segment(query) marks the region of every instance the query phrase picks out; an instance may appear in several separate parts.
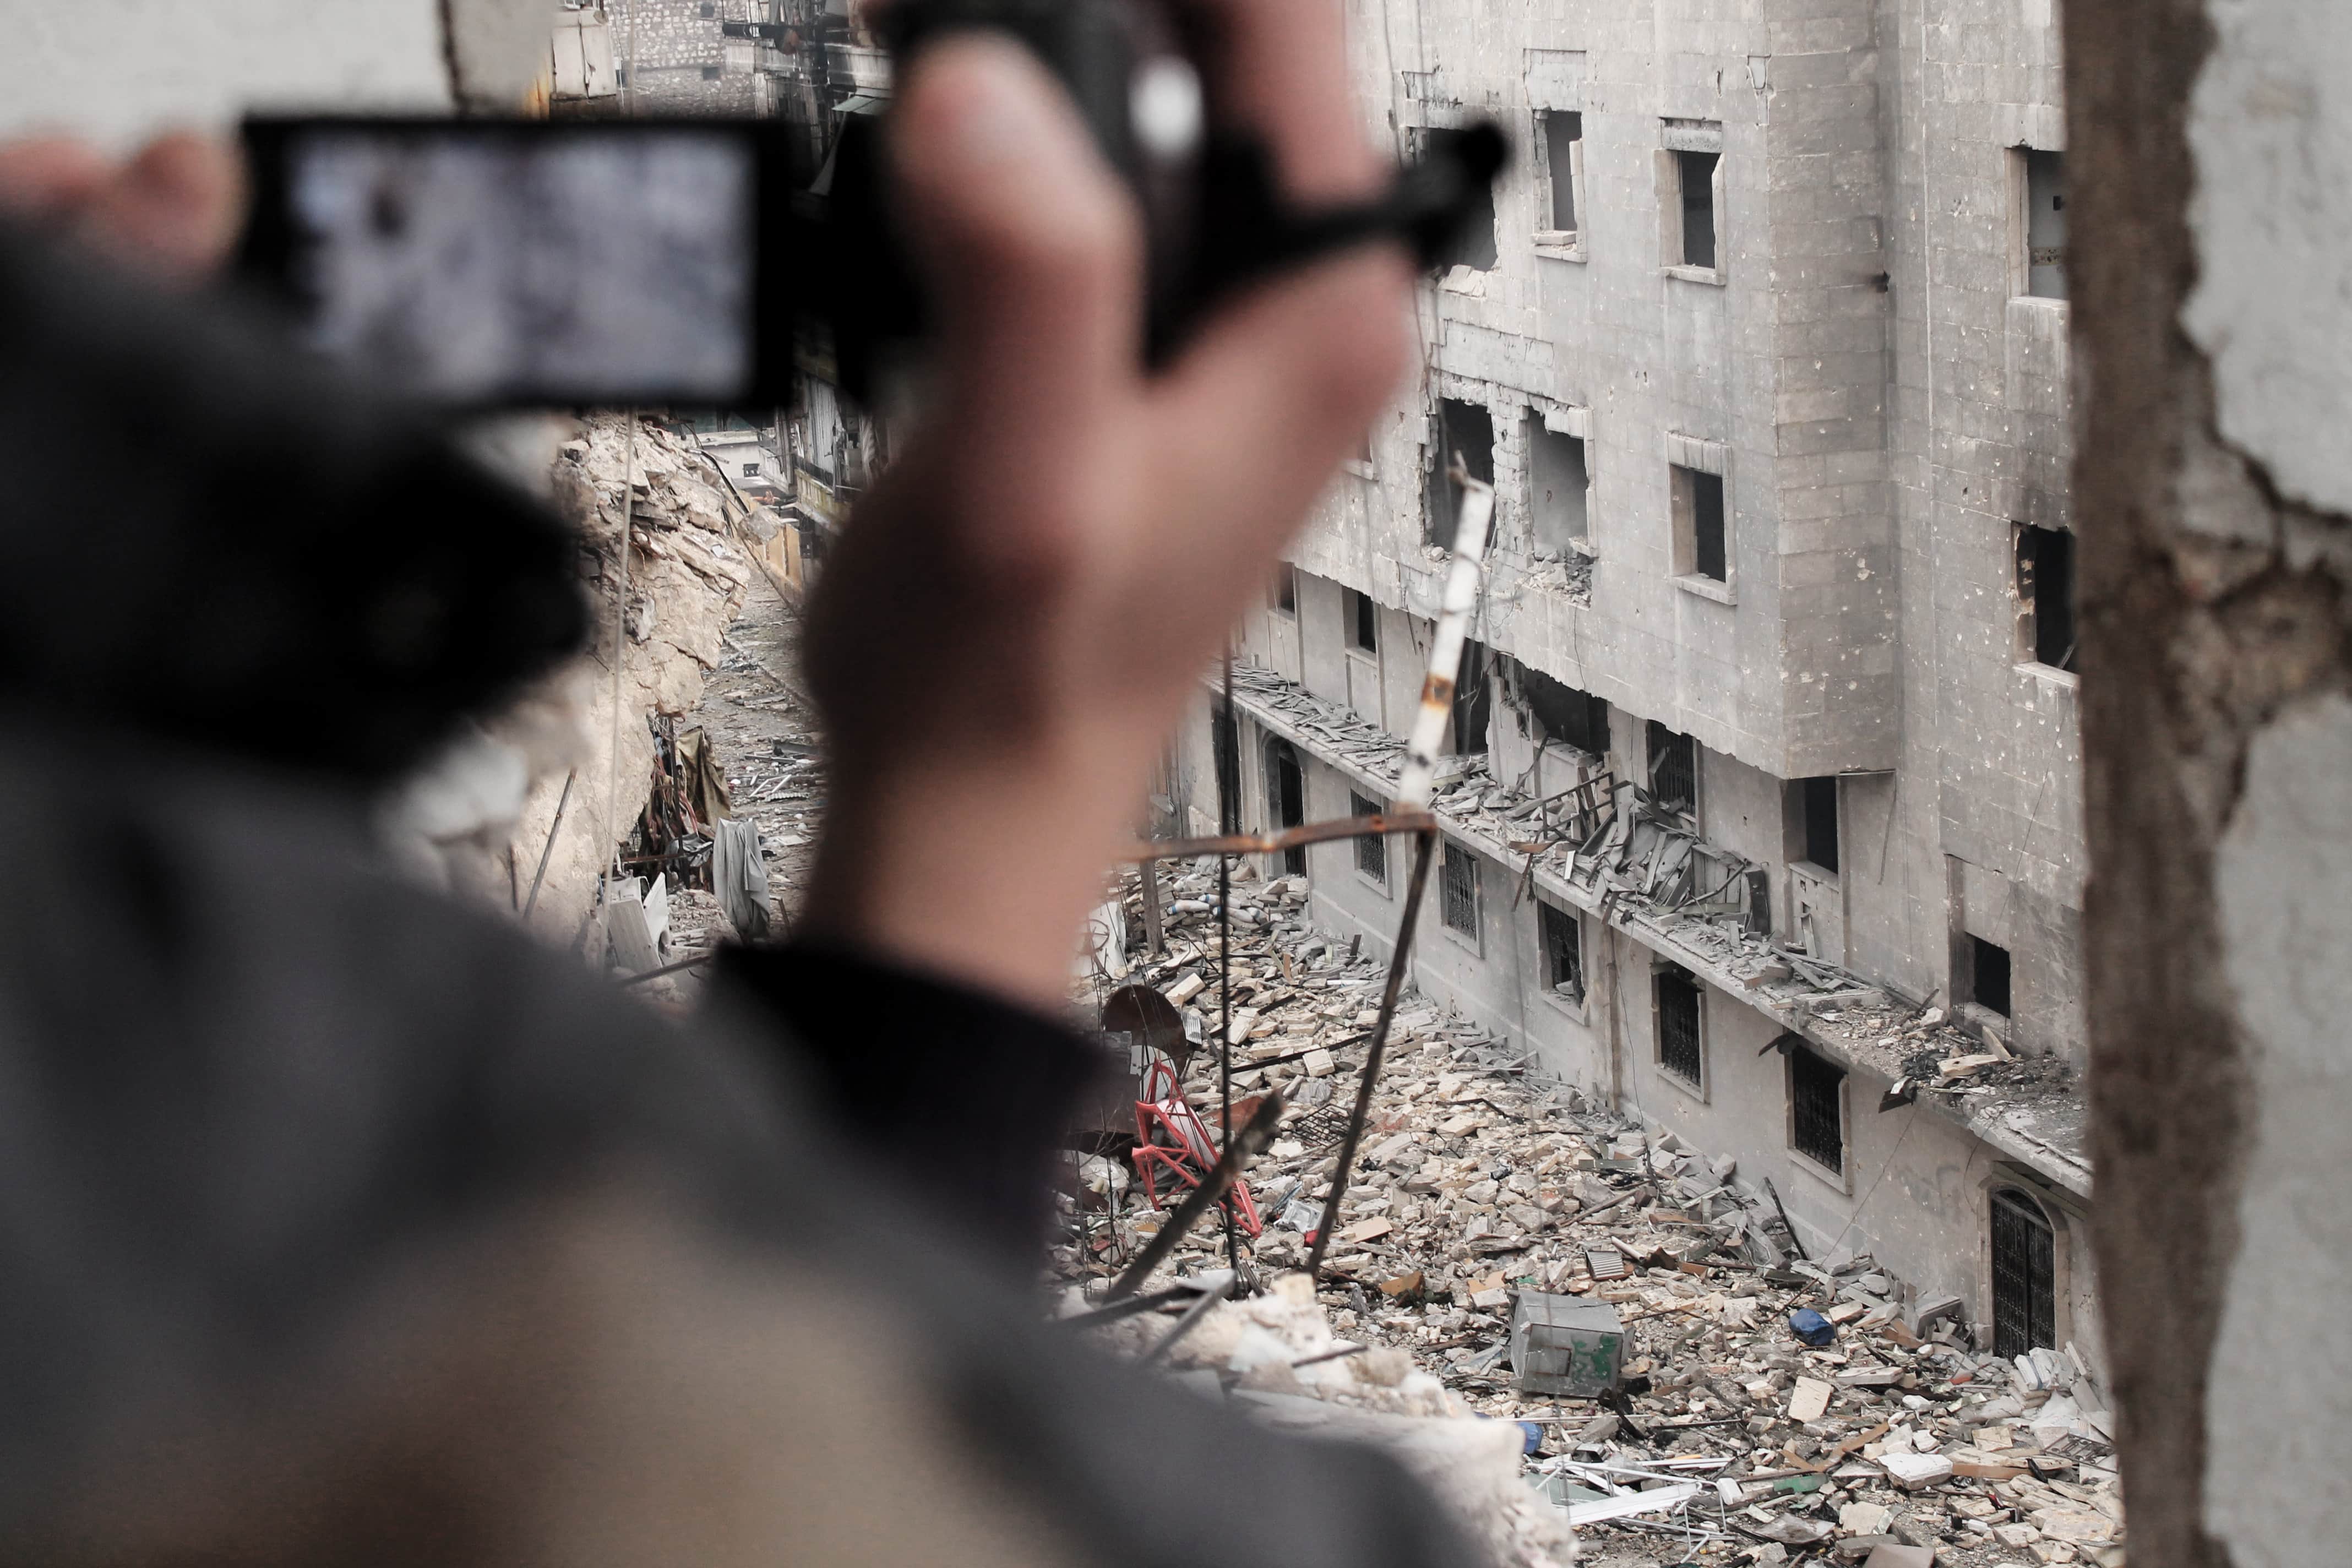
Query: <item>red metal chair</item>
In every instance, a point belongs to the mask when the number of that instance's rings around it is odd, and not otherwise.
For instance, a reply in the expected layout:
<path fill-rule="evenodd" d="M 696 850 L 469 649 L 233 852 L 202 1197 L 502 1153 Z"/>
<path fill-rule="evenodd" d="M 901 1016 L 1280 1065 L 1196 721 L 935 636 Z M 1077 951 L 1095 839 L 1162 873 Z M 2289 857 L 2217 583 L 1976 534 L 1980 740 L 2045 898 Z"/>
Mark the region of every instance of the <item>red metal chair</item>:
<path fill-rule="evenodd" d="M 1152 1206 L 1158 1208 L 1157 1179 L 1165 1177 L 1188 1187 L 1198 1188 L 1216 1163 L 1220 1153 L 1203 1120 L 1185 1098 L 1179 1075 L 1171 1062 L 1155 1058 L 1143 1077 L 1143 1099 L 1135 1103 L 1137 1146 L 1131 1158 Z M 1264 1228 L 1246 1184 L 1237 1177 L 1223 1202 L 1244 1236 L 1255 1239 Z"/>

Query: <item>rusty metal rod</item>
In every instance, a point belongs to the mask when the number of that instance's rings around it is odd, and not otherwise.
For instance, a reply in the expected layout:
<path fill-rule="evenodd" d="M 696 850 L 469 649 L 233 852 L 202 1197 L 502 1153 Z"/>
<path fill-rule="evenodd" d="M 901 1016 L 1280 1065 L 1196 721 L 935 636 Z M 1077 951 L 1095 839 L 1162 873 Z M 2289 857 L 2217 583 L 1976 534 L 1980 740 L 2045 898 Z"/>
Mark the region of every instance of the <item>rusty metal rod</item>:
<path fill-rule="evenodd" d="M 1348 1125 L 1307 1267 L 1307 1275 L 1319 1285 L 1321 1266 L 1343 1204 L 1352 1166 L 1368 1118 L 1373 1090 L 1381 1070 L 1409 958 L 1436 839 L 1435 833 L 1424 832 L 1417 838 L 1414 866 L 1367 1060 L 1362 1070 L 1356 1103 Z"/>
<path fill-rule="evenodd" d="M 1272 1142 L 1285 1108 L 1281 1096 L 1269 1094 L 1228 1146 L 1214 1167 L 1113 1285 L 1103 1300 L 1115 1302 L 1130 1295 L 1170 1254 L 1203 1213 L 1224 1197 L 1245 1164 Z"/>
<path fill-rule="evenodd" d="M 1268 854 L 1322 842 L 1433 831 L 1437 820 L 1427 811 L 1402 811 L 1310 824 L 1272 834 L 1242 834 L 1188 839 L 1143 841 L 1131 846 L 1118 857 L 1122 863 L 1145 864 L 1163 859 L 1188 858 L 1212 855 Z"/>
<path fill-rule="evenodd" d="M 617 984 L 624 989 L 679 973 L 706 966 L 717 961 L 720 954 L 713 952 L 623 979 Z"/>

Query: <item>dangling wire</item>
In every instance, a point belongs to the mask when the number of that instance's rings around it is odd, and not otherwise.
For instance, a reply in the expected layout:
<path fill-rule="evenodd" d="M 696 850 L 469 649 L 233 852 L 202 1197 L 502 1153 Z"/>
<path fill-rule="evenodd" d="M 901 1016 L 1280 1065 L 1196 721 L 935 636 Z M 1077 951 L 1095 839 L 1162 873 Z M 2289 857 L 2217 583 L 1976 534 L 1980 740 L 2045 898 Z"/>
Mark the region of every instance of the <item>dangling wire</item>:
<path fill-rule="evenodd" d="M 1231 967 L 1232 927 L 1231 897 L 1232 855 L 1219 855 L 1219 969 L 1221 1005 L 1220 1046 L 1221 1114 L 1220 1150 L 1230 1150 L 1233 1138 L 1232 1050 L 1233 1017 Z M 1233 737 L 1228 757 L 1218 772 L 1220 824 L 1229 834 L 1238 829 L 1238 779 L 1240 765 L 1238 730 L 1234 706 L 1233 650 L 1228 639 L 1223 660 L 1223 700 L 1226 722 L 1224 732 Z M 1222 1207 L 1228 1264 L 1236 1283 L 1239 1279 L 1238 1236 L 1232 1202 Z"/>

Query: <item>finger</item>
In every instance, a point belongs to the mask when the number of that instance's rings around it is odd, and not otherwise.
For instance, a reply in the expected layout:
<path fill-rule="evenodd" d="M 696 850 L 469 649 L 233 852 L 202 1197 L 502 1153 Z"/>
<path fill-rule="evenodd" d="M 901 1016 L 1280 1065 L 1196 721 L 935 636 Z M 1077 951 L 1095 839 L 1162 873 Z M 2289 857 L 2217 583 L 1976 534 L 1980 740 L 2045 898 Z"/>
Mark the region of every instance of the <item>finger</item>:
<path fill-rule="evenodd" d="M 79 208 L 112 176 L 112 168 L 97 152 L 79 142 L 62 138 L 37 138 L 0 145 L 0 209 L 37 220 Z"/>
<path fill-rule="evenodd" d="M 1139 374 L 1140 250 L 1138 213 L 1095 148 L 1067 96 L 1025 51 L 1007 41 L 974 36 L 944 41 L 917 57 L 895 111 L 890 148 L 901 216 L 939 310 L 943 422 L 959 446 L 996 454 L 986 467 L 1033 486 L 1117 397 L 1129 396 Z"/>
<path fill-rule="evenodd" d="M 146 146 L 96 194 L 84 221 L 89 237 L 118 255 L 168 276 L 192 280 L 206 276 L 226 262 L 243 219 L 243 170 L 233 153 L 220 143 L 194 134 L 182 133 L 163 137 Z"/>
<path fill-rule="evenodd" d="M 1411 265 L 1401 253 L 1367 250 L 1247 295 L 1224 312 L 1154 390 L 1152 421 L 1182 473 L 1194 523 L 1181 552 L 1170 552 L 1165 569 L 1181 573 L 1194 565 L 1225 574 L 1253 572 L 1272 558 L 1315 496 L 1386 403 L 1408 364 Z"/>
<path fill-rule="evenodd" d="M 1295 199 L 1324 202 L 1359 196 L 1377 187 L 1382 170 L 1350 89 L 1339 0 L 1192 0 L 1195 14 L 1206 23 L 1213 39 L 1208 56 L 1219 117 L 1265 138 L 1287 193 Z"/>

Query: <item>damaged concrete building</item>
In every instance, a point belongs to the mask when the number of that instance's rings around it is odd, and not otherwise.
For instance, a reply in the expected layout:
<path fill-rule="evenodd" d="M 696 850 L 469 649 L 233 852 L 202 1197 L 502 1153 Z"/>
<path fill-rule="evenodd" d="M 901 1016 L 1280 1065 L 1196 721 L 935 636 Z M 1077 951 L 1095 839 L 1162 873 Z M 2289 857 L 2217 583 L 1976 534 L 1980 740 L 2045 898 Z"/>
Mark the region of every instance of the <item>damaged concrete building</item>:
<path fill-rule="evenodd" d="M 1813 1257 L 1869 1252 L 1925 1301 L 1958 1296 L 1985 1346 L 2097 1345 L 2080 1088 L 2083 831 L 2071 586 L 2064 142 L 2057 23 L 2048 2 L 1927 8 L 1915 0 L 1427 8 L 1405 16 L 1361 0 L 1348 8 L 1352 64 L 1380 140 L 1407 156 L 1484 117 L 1508 128 L 1522 154 L 1416 304 L 1425 371 L 1369 433 L 1240 636 L 1232 709 L 1214 694 L 1172 749 L 1161 804 L 1192 833 L 1216 831 L 1221 779 L 1238 826 L 1276 827 L 1383 808 L 1419 695 L 1454 514 L 1448 454 L 1498 493 L 1487 576 L 1455 697 L 1441 849 L 1412 976 L 1426 996 L 1520 1041 L 1567 1082 L 1772 1184 Z M 1395 935 L 1410 850 L 1405 840 L 1324 844 L 1276 858 L 1266 874 L 1305 876 L 1314 921 L 1383 953 Z"/>

